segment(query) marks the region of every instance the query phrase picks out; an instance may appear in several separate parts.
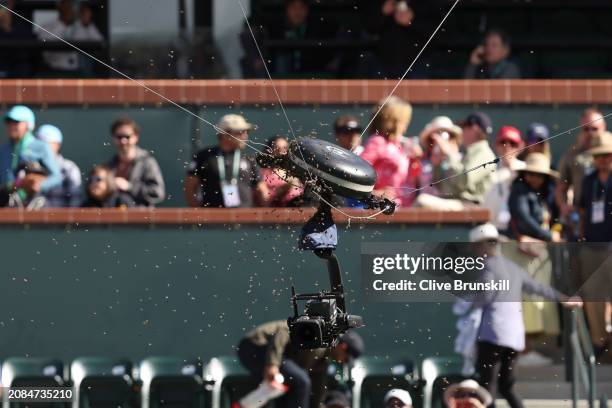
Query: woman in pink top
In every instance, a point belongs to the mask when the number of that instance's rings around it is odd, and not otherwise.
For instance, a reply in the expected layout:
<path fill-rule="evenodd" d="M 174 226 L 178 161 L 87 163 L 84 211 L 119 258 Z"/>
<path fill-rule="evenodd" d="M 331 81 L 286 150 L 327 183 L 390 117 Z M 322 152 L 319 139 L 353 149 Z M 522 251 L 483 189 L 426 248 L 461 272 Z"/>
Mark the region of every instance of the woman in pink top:
<path fill-rule="evenodd" d="M 409 154 L 402 145 L 402 138 L 407 129 L 411 119 L 412 110 L 411 105 L 393 96 L 376 116 L 370 127 L 371 136 L 367 141 L 361 156 L 373 166 L 377 174 L 377 181 L 374 187 L 374 195 L 381 195 L 394 200 L 401 206 L 410 206 L 411 202 L 410 190 L 403 188 L 408 184 L 409 168 L 410 163 Z"/>
<path fill-rule="evenodd" d="M 266 198 L 267 205 L 271 207 L 284 207 L 290 205 L 291 201 L 303 194 L 303 189 L 299 180 L 292 177 L 287 177 L 285 170 L 277 169 L 263 168 L 261 171 L 263 178 L 268 188 L 268 194 Z M 278 135 L 271 138 L 267 143 L 269 148 L 273 151 L 273 155 L 279 156 L 288 154 L 288 149 L 289 145 L 288 140 L 285 136 Z"/>

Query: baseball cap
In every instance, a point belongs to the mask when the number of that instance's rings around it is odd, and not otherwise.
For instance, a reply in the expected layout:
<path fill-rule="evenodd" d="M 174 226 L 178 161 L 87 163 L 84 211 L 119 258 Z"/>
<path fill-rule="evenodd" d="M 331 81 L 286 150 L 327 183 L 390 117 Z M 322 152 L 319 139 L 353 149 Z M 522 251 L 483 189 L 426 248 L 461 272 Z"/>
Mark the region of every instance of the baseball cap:
<path fill-rule="evenodd" d="M 547 126 L 543 124 L 539 123 L 533 123 L 528 126 L 526 136 L 526 140 L 528 144 L 532 144 L 548 138 L 549 136 L 549 130 Z"/>
<path fill-rule="evenodd" d="M 5 120 L 11 120 L 17 122 L 27 122 L 30 131 L 34 129 L 35 125 L 35 116 L 32 110 L 26 106 L 22 105 L 14 105 L 5 115 Z"/>
<path fill-rule="evenodd" d="M 481 225 L 477 226 L 470 230 L 469 234 L 469 238 L 470 242 L 478 242 L 494 240 L 496 241 L 499 240 L 499 233 L 497 229 L 492 223 L 486 223 Z"/>
<path fill-rule="evenodd" d="M 362 132 L 362 127 L 361 127 L 357 118 L 351 115 L 343 115 L 338 118 L 335 122 L 334 127 L 336 133 L 347 132 Z"/>
<path fill-rule="evenodd" d="M 345 333 L 340 337 L 339 342 L 347 345 L 347 351 L 350 357 L 353 359 L 359 358 L 363 353 L 364 351 L 364 344 L 363 340 L 360 335 L 355 332 L 351 330 Z"/>
<path fill-rule="evenodd" d="M 492 122 L 489 116 L 482 112 L 473 112 L 463 121 L 460 124 L 461 127 L 470 126 L 475 124 L 479 126 L 483 132 L 488 135 L 492 134 Z"/>
<path fill-rule="evenodd" d="M 506 141 L 511 142 L 517 145 L 521 145 L 523 142 L 520 132 L 518 129 L 512 126 L 502 126 L 497 133 L 496 137 L 496 141 L 499 142 Z"/>
<path fill-rule="evenodd" d="M 444 393 L 444 402 L 448 405 L 451 398 L 453 398 L 457 391 L 466 391 L 473 392 L 484 405 L 486 406 L 490 405 L 493 401 L 493 399 L 491 395 L 484 387 L 480 386 L 478 382 L 472 379 L 468 379 L 456 384 L 450 385 Z"/>
<path fill-rule="evenodd" d="M 399 389 L 395 388 L 397 389 L 392 389 L 388 391 L 384 398 L 384 402 L 385 404 L 389 402 L 392 398 L 395 398 L 399 400 L 405 405 L 412 405 L 412 399 L 408 391 L 401 389 Z"/>
<path fill-rule="evenodd" d="M 39 127 L 36 133 L 36 138 L 42 141 L 49 143 L 62 143 L 63 137 L 61 130 L 57 126 L 46 124 Z"/>
<path fill-rule="evenodd" d="M 236 114 L 227 114 L 222 117 L 218 123 L 217 127 L 225 131 L 238 131 L 251 130 L 253 127 L 253 125 L 247 122 L 243 116 Z"/>

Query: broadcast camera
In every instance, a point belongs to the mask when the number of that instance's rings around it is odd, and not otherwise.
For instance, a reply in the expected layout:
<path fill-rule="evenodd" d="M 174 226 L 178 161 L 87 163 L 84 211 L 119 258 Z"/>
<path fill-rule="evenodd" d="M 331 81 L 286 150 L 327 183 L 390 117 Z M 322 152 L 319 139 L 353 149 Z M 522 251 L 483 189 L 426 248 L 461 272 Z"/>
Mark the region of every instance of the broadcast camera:
<path fill-rule="evenodd" d="M 380 209 L 384 214 L 391 215 L 395 210 L 395 203 L 390 200 L 373 196 L 372 192 L 376 181 L 376 173 L 370 164 L 353 153 L 334 144 L 322 140 L 309 138 L 297 138 L 290 143 L 287 156 L 272 156 L 270 152 L 258 155 L 257 161 L 263 167 L 284 169 L 287 175 L 297 178 L 304 184 L 305 189 L 310 189 L 320 198 L 318 210 L 307 222 L 302 229 L 299 245 L 300 249 L 313 251 L 319 257 L 326 261 L 330 280 L 331 290 L 327 292 L 304 294 L 297 294 L 292 286 L 292 302 L 294 315 L 287 319 L 292 343 L 303 349 L 330 348 L 336 345 L 341 335 L 348 330 L 364 326 L 361 316 L 347 314 L 339 261 L 333 252 L 337 246 L 337 230 L 332 217 L 331 204 L 337 195 L 362 201 L 364 207 L 370 209 Z M 304 312 L 300 314 L 298 302 L 305 302 Z"/>

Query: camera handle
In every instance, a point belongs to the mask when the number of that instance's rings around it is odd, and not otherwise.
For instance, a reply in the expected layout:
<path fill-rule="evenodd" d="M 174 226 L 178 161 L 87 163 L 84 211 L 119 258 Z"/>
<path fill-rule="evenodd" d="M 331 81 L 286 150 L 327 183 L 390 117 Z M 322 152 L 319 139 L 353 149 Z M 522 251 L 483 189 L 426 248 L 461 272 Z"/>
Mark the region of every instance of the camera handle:
<path fill-rule="evenodd" d="M 342 313 L 346 313 L 344 290 L 342 280 L 341 270 L 338 259 L 332 251 L 331 249 L 314 250 L 314 254 L 326 261 L 329 275 L 331 291 L 336 297 L 338 307 Z"/>

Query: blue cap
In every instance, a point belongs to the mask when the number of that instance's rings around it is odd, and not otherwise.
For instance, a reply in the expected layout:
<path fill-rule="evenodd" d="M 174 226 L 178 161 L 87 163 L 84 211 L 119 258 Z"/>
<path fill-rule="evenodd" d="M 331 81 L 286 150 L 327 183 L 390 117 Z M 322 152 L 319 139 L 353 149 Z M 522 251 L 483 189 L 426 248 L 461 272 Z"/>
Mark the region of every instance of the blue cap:
<path fill-rule="evenodd" d="M 475 124 L 487 135 L 491 135 L 493 131 L 491 118 L 486 114 L 482 112 L 473 112 L 463 121 L 460 124 L 461 127 L 470 126 Z"/>
<path fill-rule="evenodd" d="M 12 120 L 18 122 L 27 122 L 29 130 L 32 131 L 35 126 L 35 116 L 32 110 L 26 106 L 22 105 L 16 105 L 11 108 L 5 115 L 5 120 L 7 119 Z"/>
<path fill-rule="evenodd" d="M 526 134 L 526 140 L 527 144 L 535 143 L 548 138 L 549 136 L 549 130 L 547 126 L 543 124 L 539 123 L 532 123 L 528 128 Z"/>
<path fill-rule="evenodd" d="M 48 124 L 40 126 L 36 133 L 36 138 L 42 141 L 49 143 L 59 143 L 61 144 L 63 140 L 63 136 L 61 131 L 58 127 Z"/>

